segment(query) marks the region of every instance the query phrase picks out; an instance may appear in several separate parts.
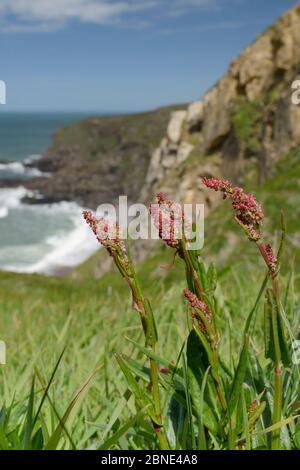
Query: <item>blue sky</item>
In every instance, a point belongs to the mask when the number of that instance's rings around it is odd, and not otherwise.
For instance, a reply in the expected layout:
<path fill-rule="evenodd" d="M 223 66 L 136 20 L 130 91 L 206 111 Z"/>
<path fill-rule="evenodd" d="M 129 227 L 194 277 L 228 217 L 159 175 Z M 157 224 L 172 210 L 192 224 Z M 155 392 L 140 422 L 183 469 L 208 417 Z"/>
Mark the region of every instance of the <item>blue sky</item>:
<path fill-rule="evenodd" d="M 5 81 L 7 86 L 7 106 L 1 106 L 0 111 L 48 111 L 123 112 L 149 109 L 168 104 L 196 100 L 222 76 L 231 60 L 261 32 L 286 10 L 296 4 L 295 0 L 90 0 L 0 0 L 0 79 Z"/>

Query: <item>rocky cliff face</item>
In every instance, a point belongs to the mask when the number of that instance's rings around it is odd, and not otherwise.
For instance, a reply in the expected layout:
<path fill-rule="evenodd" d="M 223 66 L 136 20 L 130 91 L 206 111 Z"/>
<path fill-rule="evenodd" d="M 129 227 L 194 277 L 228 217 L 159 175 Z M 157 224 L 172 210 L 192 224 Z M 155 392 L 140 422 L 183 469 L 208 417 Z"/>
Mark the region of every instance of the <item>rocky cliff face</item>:
<path fill-rule="evenodd" d="M 162 138 L 169 119 L 170 113 L 179 107 L 173 106 L 141 114 L 118 116 L 89 118 L 61 129 L 55 134 L 52 145 L 39 162 L 35 163 L 41 171 L 52 174 L 49 178 L 42 177 L 36 178 L 24 184 L 30 189 L 38 190 L 43 198 L 29 201 L 37 203 L 47 201 L 52 202 L 64 200 L 70 200 L 75 201 L 82 205 L 95 209 L 100 203 L 112 203 L 121 194 L 127 194 L 130 200 L 136 202 L 143 186 L 152 154 Z M 18 181 L 10 184 L 19 184 Z"/>
<path fill-rule="evenodd" d="M 240 57 L 232 62 L 227 73 L 202 99 L 190 104 L 187 108 L 173 112 L 165 136 L 153 154 L 142 193 L 142 198 L 146 199 L 157 189 L 165 190 L 181 199 L 192 201 L 201 189 L 200 182 L 203 175 L 222 175 L 242 184 L 248 179 L 259 182 L 272 172 L 274 161 L 293 147 L 300 144 L 300 106 L 292 104 L 291 97 L 292 93 L 291 84 L 296 78 L 300 78 L 300 3 L 281 18 L 251 45 L 243 51 Z"/>
<path fill-rule="evenodd" d="M 88 119 L 78 124 L 69 126 L 56 134 L 53 145 L 39 163 L 40 170 L 53 173 L 51 178 L 38 178 L 27 184 L 32 189 L 39 189 L 46 200 L 54 201 L 64 199 L 76 201 L 92 208 L 103 202 L 113 202 L 119 194 L 127 194 L 131 201 L 149 201 L 157 190 L 164 190 L 181 201 L 191 202 L 205 199 L 208 205 L 213 203 L 211 192 L 204 192 L 200 179 L 204 175 L 225 176 L 242 185 L 247 180 L 259 183 L 272 173 L 275 161 L 293 147 L 300 145 L 300 106 L 291 103 L 292 82 L 300 77 L 300 3 L 281 18 L 231 63 L 228 71 L 221 80 L 206 93 L 202 99 L 185 106 L 160 109 L 156 111 L 138 115 Z"/>

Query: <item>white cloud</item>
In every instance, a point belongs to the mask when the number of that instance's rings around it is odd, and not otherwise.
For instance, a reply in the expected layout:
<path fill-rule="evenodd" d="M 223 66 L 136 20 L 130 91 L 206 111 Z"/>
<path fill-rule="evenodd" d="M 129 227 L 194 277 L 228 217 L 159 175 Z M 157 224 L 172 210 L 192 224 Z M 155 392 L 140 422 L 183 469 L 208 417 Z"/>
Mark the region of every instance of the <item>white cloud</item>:
<path fill-rule="evenodd" d="M 207 9 L 214 9 L 214 10 L 218 8 L 218 5 L 217 0 L 173 0 L 171 5 L 170 10 L 171 15 L 176 16 L 181 16 L 193 10 L 200 9 L 204 10 Z"/>
<path fill-rule="evenodd" d="M 0 0 L 0 30 L 9 32 L 44 31 L 54 30 L 73 20 L 74 21 L 86 22 L 100 24 L 107 24 L 120 21 L 122 15 L 137 12 L 155 7 L 157 4 L 156 0 L 143 2 L 136 0 L 119 1 L 103 0 Z"/>
<path fill-rule="evenodd" d="M 240 29 L 246 27 L 250 25 L 259 25 L 261 24 L 264 26 L 265 22 L 262 18 L 251 21 L 220 21 L 203 24 L 196 26 L 181 28 L 180 27 L 174 28 L 170 27 L 170 28 L 161 29 L 159 32 L 160 35 L 169 36 L 175 34 L 185 34 L 210 31 L 218 30 L 216 31 L 225 30 L 233 30 Z"/>
<path fill-rule="evenodd" d="M 217 1 L 213 0 L 173 0 L 172 5 L 173 3 L 174 7 L 182 7 L 188 8 L 192 7 L 197 8 L 202 8 L 209 7 L 209 8 L 215 5 Z"/>
<path fill-rule="evenodd" d="M 216 0 L 0 0 L 0 31 L 5 32 L 35 32 L 52 31 L 62 27 L 72 21 L 99 24 L 126 24 L 126 20 L 130 25 L 134 23 L 133 18 L 137 13 L 148 10 L 154 12 L 159 10 L 162 6 L 164 13 L 177 14 L 184 14 L 192 9 L 212 7 L 216 6 Z"/>

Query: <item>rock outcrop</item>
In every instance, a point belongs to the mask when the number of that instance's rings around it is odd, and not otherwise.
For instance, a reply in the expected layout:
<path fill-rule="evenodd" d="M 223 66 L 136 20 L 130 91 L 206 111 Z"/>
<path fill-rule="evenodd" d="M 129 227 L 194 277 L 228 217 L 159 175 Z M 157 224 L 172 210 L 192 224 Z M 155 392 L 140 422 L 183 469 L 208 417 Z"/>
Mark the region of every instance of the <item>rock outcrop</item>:
<path fill-rule="evenodd" d="M 50 173 L 50 177 L 39 177 L 23 183 L 31 190 L 36 190 L 42 195 L 40 199 L 26 199 L 30 203 L 53 202 L 64 200 L 75 201 L 81 205 L 95 209 L 100 203 L 113 203 L 120 194 L 125 194 L 133 202 L 137 201 L 145 180 L 152 154 L 162 138 L 168 123 L 170 114 L 179 107 L 172 106 L 145 113 L 119 116 L 89 118 L 77 123 L 69 125 L 57 131 L 54 137 L 53 143 L 42 159 L 34 163 L 43 172 Z"/>
<path fill-rule="evenodd" d="M 300 144 L 300 106 L 291 103 L 292 92 L 291 85 L 296 78 L 300 78 L 300 4 L 298 4 L 264 33 L 251 45 L 243 51 L 239 58 L 233 61 L 224 77 L 200 100 L 190 104 L 187 108 L 172 114 L 165 136 L 153 154 L 142 193 L 144 200 L 158 189 L 164 189 L 178 196 L 192 198 L 192 193 L 199 188 L 200 179 L 203 174 L 219 174 L 241 183 L 248 179 L 254 179 L 259 182 L 271 173 L 276 159 L 293 147 Z"/>

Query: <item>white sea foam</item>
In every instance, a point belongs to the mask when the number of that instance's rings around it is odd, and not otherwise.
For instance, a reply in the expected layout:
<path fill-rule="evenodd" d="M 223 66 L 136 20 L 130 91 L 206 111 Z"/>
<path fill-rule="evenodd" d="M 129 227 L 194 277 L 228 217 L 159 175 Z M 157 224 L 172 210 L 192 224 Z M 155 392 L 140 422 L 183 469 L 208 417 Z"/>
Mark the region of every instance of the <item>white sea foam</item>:
<path fill-rule="evenodd" d="M 63 202 L 51 204 L 28 205 L 22 204 L 22 198 L 27 195 L 33 196 L 23 187 L 18 188 L 0 189 L 0 218 L 8 217 L 6 222 L 8 230 L 11 222 L 12 230 L 16 231 L 17 243 L 10 246 L 10 239 L 6 246 L 0 246 L 0 263 L 1 269 L 18 272 L 51 274 L 64 271 L 82 263 L 98 249 L 99 245 L 82 217 L 82 208 L 73 202 Z M 35 232 L 38 228 L 33 225 L 45 226 L 40 238 L 31 243 L 30 238 L 26 245 L 22 239 L 22 230 L 25 226 L 24 217 L 33 221 L 29 225 L 29 229 Z M 52 234 L 48 234 L 47 227 L 50 223 L 52 228 Z M 13 219 L 19 220 L 19 228 L 14 225 Z M 29 236 L 26 230 L 24 235 Z"/>
<path fill-rule="evenodd" d="M 34 272 L 48 274 L 54 274 L 58 272 L 63 272 L 67 269 L 73 268 L 85 261 L 88 258 L 100 247 L 89 228 L 83 219 L 80 211 L 74 219 L 74 229 L 68 233 L 61 236 L 53 236 L 46 239 L 47 244 L 53 248 L 38 262 L 26 268 L 26 272 L 32 273 Z"/>
<path fill-rule="evenodd" d="M 22 161 L 17 161 L 15 162 L 0 163 L 0 172 L 3 171 L 9 172 L 18 175 L 26 176 L 30 177 L 45 176 L 49 176 L 49 173 L 45 173 L 41 172 L 38 168 L 30 167 L 25 166 Z M 27 164 L 31 164 L 41 156 L 31 156 L 27 158 L 27 159 L 23 161 Z"/>
<path fill-rule="evenodd" d="M 5 218 L 8 214 L 10 209 L 18 207 L 21 203 L 21 200 L 27 195 L 32 195 L 32 193 L 22 186 L 15 188 L 6 188 L 0 189 L 0 218 Z"/>
<path fill-rule="evenodd" d="M 24 158 L 24 163 L 27 164 L 31 164 L 36 161 L 41 159 L 41 155 L 39 154 L 33 154 L 35 155 L 31 155 L 25 159 Z"/>

